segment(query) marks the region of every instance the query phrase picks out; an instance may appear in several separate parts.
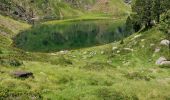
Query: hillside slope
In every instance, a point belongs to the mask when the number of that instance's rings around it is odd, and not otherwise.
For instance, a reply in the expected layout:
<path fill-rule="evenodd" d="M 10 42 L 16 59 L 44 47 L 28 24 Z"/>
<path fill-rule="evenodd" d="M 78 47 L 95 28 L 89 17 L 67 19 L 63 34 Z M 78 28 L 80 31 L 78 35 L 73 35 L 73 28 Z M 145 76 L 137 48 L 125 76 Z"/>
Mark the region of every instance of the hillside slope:
<path fill-rule="evenodd" d="M 162 68 L 156 65 L 155 66 L 155 61 L 161 56 L 170 57 L 168 52 L 168 48 L 160 45 L 160 41 L 166 38 L 164 33 L 159 31 L 157 27 L 155 27 L 147 31 L 136 33 L 123 40 L 125 43 L 120 45 L 120 41 L 105 45 L 81 49 L 49 53 L 39 53 L 25 52 L 21 50 L 14 48 L 11 44 L 12 40 L 8 37 L 4 35 L 0 36 L 0 77 L 0 99 L 20 99 L 29 100 L 30 98 L 58 100 L 95 100 L 116 99 L 147 100 L 164 100 L 169 99 L 169 92 L 170 86 L 169 82 L 170 70 L 167 68 Z M 34 78 L 23 79 L 15 78 L 11 76 L 11 72 L 15 71 L 30 71 L 34 74 Z M 11 18 L 6 18 L 0 17 L 13 25 L 20 26 L 17 30 L 24 29 L 22 26 L 27 26 L 26 24 L 9 19 Z M 8 29 L 15 32 L 15 29 L 11 28 L 7 25 L 6 26 Z M 155 48 L 160 48 L 160 52 L 155 52 Z"/>
<path fill-rule="evenodd" d="M 127 14 L 130 7 L 121 0 L 79 0 L 71 0 L 73 1 L 67 0 L 25 0 L 1 0 L 0 3 L 0 12 L 3 14 L 9 15 L 15 17 L 13 18 L 18 18 L 29 21 L 29 22 L 33 19 L 31 18 L 40 19 L 57 19 L 70 18 L 84 15 L 88 15 L 94 13 L 94 12 L 99 15 L 108 15 L 108 14 L 115 17 L 118 16 L 126 15 Z"/>

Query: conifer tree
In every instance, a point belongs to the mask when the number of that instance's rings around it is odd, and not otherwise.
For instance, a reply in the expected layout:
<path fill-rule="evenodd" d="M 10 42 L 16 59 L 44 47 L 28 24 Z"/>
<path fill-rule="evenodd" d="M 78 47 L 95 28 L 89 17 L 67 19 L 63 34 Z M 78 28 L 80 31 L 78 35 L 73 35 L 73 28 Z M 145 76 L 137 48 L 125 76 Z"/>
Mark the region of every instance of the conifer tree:
<path fill-rule="evenodd" d="M 151 23 L 151 22 L 153 18 L 152 10 L 153 4 L 153 0 L 136 0 L 135 4 L 132 6 L 132 11 L 135 13 L 138 23 L 142 23 L 140 24 L 145 25 L 146 28 L 148 28 L 152 26 Z"/>

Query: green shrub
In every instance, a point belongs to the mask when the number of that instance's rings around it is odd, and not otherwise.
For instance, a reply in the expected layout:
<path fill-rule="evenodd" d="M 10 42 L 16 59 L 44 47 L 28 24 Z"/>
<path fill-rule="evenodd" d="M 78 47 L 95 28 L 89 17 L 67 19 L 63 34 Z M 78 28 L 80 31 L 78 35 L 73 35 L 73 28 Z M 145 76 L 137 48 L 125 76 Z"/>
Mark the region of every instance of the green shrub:
<path fill-rule="evenodd" d="M 15 99 L 20 100 L 31 100 L 33 99 L 38 100 L 42 100 L 43 99 L 39 92 L 28 91 L 22 90 L 12 90 L 1 87 L 0 88 L 0 100 L 17 100 Z"/>
<path fill-rule="evenodd" d="M 23 63 L 23 62 L 17 59 L 0 59 L 0 64 L 6 66 L 12 66 L 17 67 L 22 65 Z"/>
<path fill-rule="evenodd" d="M 149 81 L 154 78 L 155 78 L 153 75 L 143 71 L 137 71 L 135 72 L 131 72 L 125 75 L 125 77 L 127 77 L 129 79 L 140 80 L 144 80 Z"/>

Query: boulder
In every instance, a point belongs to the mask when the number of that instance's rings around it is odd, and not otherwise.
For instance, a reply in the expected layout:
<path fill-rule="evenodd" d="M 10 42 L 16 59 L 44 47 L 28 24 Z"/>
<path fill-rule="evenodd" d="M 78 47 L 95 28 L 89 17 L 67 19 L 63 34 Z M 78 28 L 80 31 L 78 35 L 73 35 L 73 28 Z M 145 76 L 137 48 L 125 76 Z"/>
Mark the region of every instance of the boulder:
<path fill-rule="evenodd" d="M 170 68 L 170 61 L 164 61 L 160 64 L 163 66 L 166 66 Z"/>
<path fill-rule="evenodd" d="M 17 78 L 27 78 L 32 77 L 33 78 L 34 77 L 32 72 L 20 71 L 15 71 L 11 73 L 11 75 Z"/>
<path fill-rule="evenodd" d="M 162 40 L 160 43 L 160 45 L 169 46 L 170 45 L 170 41 L 168 40 Z"/>
<path fill-rule="evenodd" d="M 168 60 L 164 57 L 160 57 L 156 62 L 156 65 L 162 65 L 163 60 L 164 61 L 166 61 Z"/>
<path fill-rule="evenodd" d="M 161 57 L 156 61 L 156 65 L 163 66 L 165 66 L 170 67 L 170 61 L 168 61 L 165 57 Z"/>

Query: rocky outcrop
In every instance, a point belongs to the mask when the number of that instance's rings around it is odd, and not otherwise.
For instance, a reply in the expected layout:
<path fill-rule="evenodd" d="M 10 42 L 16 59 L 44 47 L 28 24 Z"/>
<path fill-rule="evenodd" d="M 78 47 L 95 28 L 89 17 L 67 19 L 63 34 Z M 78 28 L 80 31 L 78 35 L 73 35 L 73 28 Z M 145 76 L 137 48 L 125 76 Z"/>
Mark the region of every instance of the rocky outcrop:
<path fill-rule="evenodd" d="M 164 57 L 160 57 L 156 62 L 156 65 L 161 65 L 163 61 L 167 61 L 168 60 Z"/>
<path fill-rule="evenodd" d="M 170 45 L 170 41 L 168 40 L 162 40 L 160 43 L 160 45 L 169 46 Z"/>
<path fill-rule="evenodd" d="M 161 57 L 156 61 L 156 65 L 163 66 L 169 66 L 170 68 L 170 61 L 168 61 L 165 57 Z"/>

